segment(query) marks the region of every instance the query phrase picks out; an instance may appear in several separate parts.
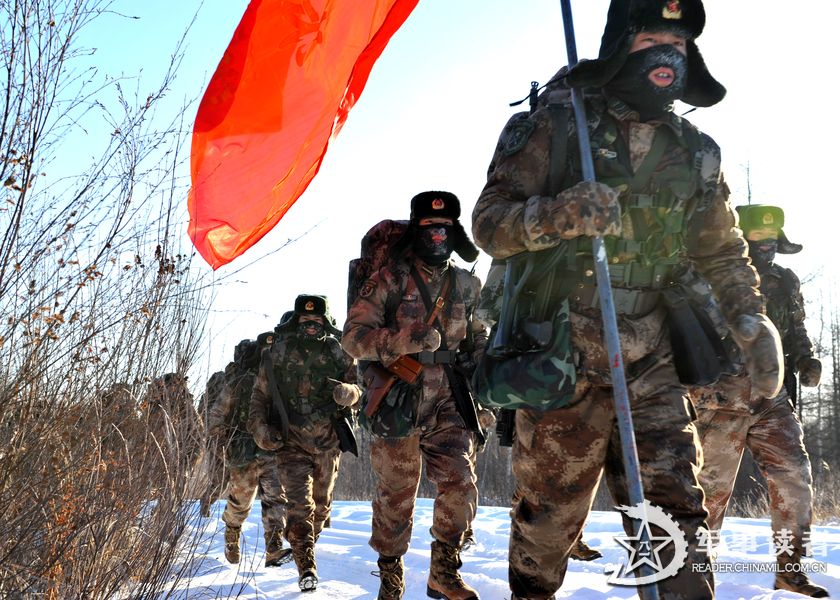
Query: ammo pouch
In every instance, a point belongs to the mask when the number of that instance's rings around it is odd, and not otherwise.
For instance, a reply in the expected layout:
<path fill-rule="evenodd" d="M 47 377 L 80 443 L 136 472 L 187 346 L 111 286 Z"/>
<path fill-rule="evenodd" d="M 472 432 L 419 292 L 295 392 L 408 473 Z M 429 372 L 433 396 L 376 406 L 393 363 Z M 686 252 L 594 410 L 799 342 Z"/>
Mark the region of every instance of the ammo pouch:
<path fill-rule="evenodd" d="M 693 304 L 684 294 L 673 287 L 662 291 L 662 298 L 667 311 L 666 321 L 668 325 L 675 366 L 680 382 L 686 385 L 701 386 L 713 384 L 718 380 L 724 369 L 730 362 L 725 347 L 708 315 Z"/>
<path fill-rule="evenodd" d="M 380 401 L 376 410 L 369 414 L 367 407 L 371 400 L 369 387 L 362 398 L 362 409 L 359 415 L 359 423 L 373 434 L 385 438 L 399 438 L 406 437 L 414 427 L 420 390 L 417 384 L 413 385 L 395 377 L 384 396 Z"/>

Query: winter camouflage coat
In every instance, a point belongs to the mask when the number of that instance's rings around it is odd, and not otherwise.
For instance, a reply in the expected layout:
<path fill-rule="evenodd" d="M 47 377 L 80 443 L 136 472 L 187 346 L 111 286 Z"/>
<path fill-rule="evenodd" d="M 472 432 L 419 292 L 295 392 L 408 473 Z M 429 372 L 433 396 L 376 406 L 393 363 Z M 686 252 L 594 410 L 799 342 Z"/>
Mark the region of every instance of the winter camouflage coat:
<path fill-rule="evenodd" d="M 608 248 L 634 248 L 641 257 L 632 259 L 642 268 L 663 261 L 674 267 L 689 260 L 712 285 L 729 324 L 739 315 L 763 313 L 756 272 L 747 261 L 747 245 L 736 225 L 736 218 L 728 200 L 729 191 L 720 172 L 720 150 L 712 139 L 672 112 L 661 119 L 640 124 L 638 116 L 621 103 L 598 95 L 587 99 L 588 126 L 592 137 L 597 179 L 621 191 L 622 231 L 620 238 L 606 239 Z M 531 114 L 521 113 L 512 117 L 502 133 L 489 169 L 488 181 L 473 211 L 473 232 L 477 245 L 496 258 L 504 258 L 525 251 L 537 251 L 559 245 L 564 238 L 564 225 L 588 217 L 571 187 L 582 180 L 575 130 L 566 90 L 552 91 L 548 102 Z M 649 352 L 664 328 L 664 313 L 657 309 L 640 319 L 623 319 L 619 308 L 619 324 L 622 348 L 629 353 L 628 362 Z M 600 316 L 597 309 L 577 305 L 574 291 L 571 295 L 573 343 L 577 349 L 596 354 L 603 352 L 585 340 L 592 338 L 600 345 Z M 634 206 L 630 205 L 629 183 L 650 152 L 656 135 L 668 135 L 668 143 Z M 568 144 L 562 170 L 559 189 L 548 190 L 552 179 L 551 162 L 555 122 L 565 123 Z M 569 243 L 579 256 L 592 252 L 589 238 L 574 238 Z M 664 280 L 653 286 L 628 284 L 613 280 L 613 289 L 657 289 L 667 284 Z M 591 268 L 577 268 L 576 281 L 594 285 Z M 656 208 L 666 186 L 675 202 L 672 207 Z M 621 252 L 610 253 L 611 269 L 628 261 Z M 691 177 L 669 184 L 673 172 L 690 173 Z M 558 119 L 549 104 L 565 107 L 565 119 Z M 637 230 L 643 226 L 651 235 L 640 242 Z M 591 329 L 595 336 L 580 332 Z M 647 201 L 647 210 L 638 204 Z"/>
<path fill-rule="evenodd" d="M 331 420 L 341 408 L 333 399 L 334 380 L 349 383 L 356 383 L 356 367 L 352 358 L 343 351 L 339 342 L 335 337 L 327 336 L 321 341 L 308 341 L 297 335 L 287 335 L 277 339 L 269 351 L 274 371 L 274 378 L 290 424 L 289 438 L 283 441 L 286 447 L 294 446 L 312 454 L 338 448 L 339 442 Z M 263 440 L 278 440 L 282 438 L 280 417 L 270 389 L 268 376 L 261 362 L 251 398 L 248 428 L 259 445 L 265 447 Z"/>

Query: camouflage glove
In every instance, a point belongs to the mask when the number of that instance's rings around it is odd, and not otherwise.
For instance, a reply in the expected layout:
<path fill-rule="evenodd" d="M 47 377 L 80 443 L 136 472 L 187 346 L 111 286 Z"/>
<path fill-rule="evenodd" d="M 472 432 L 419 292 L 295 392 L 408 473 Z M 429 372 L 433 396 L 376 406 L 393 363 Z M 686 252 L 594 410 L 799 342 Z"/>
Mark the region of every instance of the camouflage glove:
<path fill-rule="evenodd" d="M 754 315 L 741 315 L 736 318 L 732 333 L 746 360 L 746 368 L 751 380 L 753 391 L 759 396 L 766 398 L 774 398 L 782 388 L 784 370 L 782 349 L 780 337 L 776 328 L 767 316 L 762 314 Z"/>
<path fill-rule="evenodd" d="M 820 382 L 822 370 L 822 365 L 820 360 L 813 357 L 802 357 L 797 361 L 796 366 L 799 376 L 800 384 L 804 387 L 817 387 Z"/>
<path fill-rule="evenodd" d="M 282 437 L 279 431 L 268 425 L 261 425 L 252 429 L 251 433 L 258 447 L 263 450 L 268 451 L 275 451 L 280 449 L 283 445 Z"/>
<path fill-rule="evenodd" d="M 434 351 L 440 347 L 441 341 L 440 333 L 433 327 L 422 322 L 418 322 L 408 329 L 402 329 L 395 335 L 391 339 L 388 350 L 393 354 L 399 356 L 420 352 L 424 350 Z"/>
<path fill-rule="evenodd" d="M 333 389 L 333 398 L 337 404 L 343 407 L 350 407 L 356 404 L 360 398 L 361 394 L 361 390 L 357 385 L 348 383 L 340 382 Z"/>
<path fill-rule="evenodd" d="M 603 183 L 583 181 L 558 194 L 551 208 L 551 216 L 556 233 L 563 239 L 572 239 L 580 236 L 595 237 L 609 235 L 619 235 L 621 231 L 621 207 L 618 199 L 619 195 L 617 190 Z"/>

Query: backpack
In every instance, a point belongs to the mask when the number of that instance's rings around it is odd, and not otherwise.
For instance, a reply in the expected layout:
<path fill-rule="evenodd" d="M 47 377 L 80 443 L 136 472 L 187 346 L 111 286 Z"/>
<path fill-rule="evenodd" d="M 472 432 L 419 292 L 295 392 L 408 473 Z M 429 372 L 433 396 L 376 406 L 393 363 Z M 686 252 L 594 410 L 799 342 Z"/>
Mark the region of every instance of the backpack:
<path fill-rule="evenodd" d="M 359 292 L 364 284 L 370 277 L 393 259 L 390 251 L 392 247 L 403 235 L 408 227 L 409 220 L 393 220 L 387 219 L 381 221 L 368 230 L 361 240 L 361 246 L 360 257 L 349 261 L 347 304 L 348 311 L 358 297 Z"/>

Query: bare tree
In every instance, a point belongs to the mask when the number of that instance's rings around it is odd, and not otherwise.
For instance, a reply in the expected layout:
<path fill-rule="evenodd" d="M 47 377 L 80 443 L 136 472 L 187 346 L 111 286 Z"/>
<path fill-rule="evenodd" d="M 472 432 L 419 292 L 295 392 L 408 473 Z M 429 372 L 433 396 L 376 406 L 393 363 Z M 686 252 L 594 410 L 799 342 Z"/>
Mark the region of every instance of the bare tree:
<path fill-rule="evenodd" d="M 170 407 L 155 428 L 149 420 L 147 386 L 164 372 L 186 375 L 197 358 L 206 316 L 208 287 L 192 266 L 192 253 L 181 249 L 183 183 L 177 176 L 185 160 L 184 107 L 178 107 L 166 121 L 161 103 L 178 69 L 180 46 L 159 85 L 150 93 L 126 89 L 128 80 L 113 79 L 89 64 L 91 50 L 80 45 L 80 33 L 112 9 L 113 0 L 0 0 L 0 183 L 0 422 L 0 597 L 110 598 L 119 592 L 137 598 L 152 597 L 176 581 L 193 542 L 182 536 L 191 513 L 191 464 L 177 459 L 200 433 Z M 78 151 L 79 136 L 85 137 L 87 158 Z"/>

